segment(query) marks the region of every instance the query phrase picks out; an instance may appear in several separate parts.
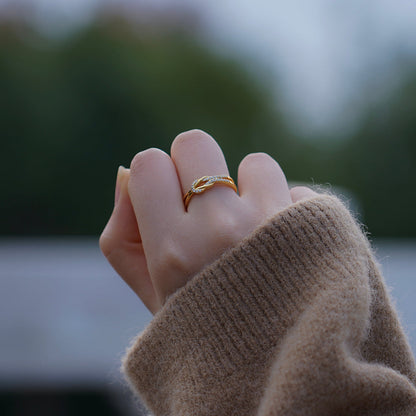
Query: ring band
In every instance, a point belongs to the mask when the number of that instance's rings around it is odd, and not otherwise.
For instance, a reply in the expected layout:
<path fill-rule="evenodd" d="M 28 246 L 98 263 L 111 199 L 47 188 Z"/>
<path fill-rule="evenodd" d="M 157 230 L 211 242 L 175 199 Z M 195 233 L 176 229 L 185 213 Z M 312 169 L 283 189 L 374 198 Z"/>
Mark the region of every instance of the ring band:
<path fill-rule="evenodd" d="M 192 183 L 191 188 L 184 196 L 183 198 L 186 210 L 192 197 L 197 194 L 201 194 L 212 187 L 216 185 L 221 185 L 226 186 L 232 188 L 237 193 L 237 188 L 233 180 L 230 176 L 222 175 L 217 175 L 213 176 L 204 176 L 196 180 Z"/>

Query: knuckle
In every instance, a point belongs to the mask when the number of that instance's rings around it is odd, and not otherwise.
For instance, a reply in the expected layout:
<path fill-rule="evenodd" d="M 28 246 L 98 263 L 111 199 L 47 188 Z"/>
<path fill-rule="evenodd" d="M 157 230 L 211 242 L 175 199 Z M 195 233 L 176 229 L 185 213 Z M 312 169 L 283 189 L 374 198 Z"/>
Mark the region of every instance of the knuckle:
<path fill-rule="evenodd" d="M 151 164 L 155 163 L 155 161 L 159 160 L 167 156 L 163 151 L 157 148 L 150 148 L 136 154 L 133 158 L 130 165 L 131 173 L 133 176 L 140 175 L 140 173 L 146 171 L 147 167 Z"/>
<path fill-rule="evenodd" d="M 241 234 L 240 229 L 239 222 L 235 216 L 231 215 L 223 215 L 219 218 L 216 218 L 213 223 L 212 229 L 212 233 L 215 240 L 223 247 L 227 247 L 233 245 L 241 239 Z"/>
<path fill-rule="evenodd" d="M 283 171 L 280 165 L 276 160 L 266 153 L 258 152 L 260 153 L 252 153 L 247 155 L 241 162 L 239 168 L 239 174 L 244 172 L 246 174 L 250 172 L 252 173 L 254 172 L 257 176 L 260 172 L 263 175 L 271 174 L 275 178 L 284 178 L 285 176 Z"/>
<path fill-rule="evenodd" d="M 187 147 L 202 140 L 213 140 L 211 136 L 207 133 L 201 130 L 197 129 L 193 129 L 188 131 L 183 132 L 176 136 L 172 143 L 171 148 L 171 154 L 176 152 L 183 147 Z"/>
<path fill-rule="evenodd" d="M 293 187 L 292 186 L 291 191 L 296 192 L 307 192 L 311 191 L 311 189 L 305 186 L 301 185 L 298 185 Z"/>
<path fill-rule="evenodd" d="M 256 165 L 273 162 L 273 163 L 277 163 L 271 156 L 266 153 L 262 152 L 259 152 L 255 153 L 251 153 L 246 156 L 245 157 L 241 163 L 244 164 L 252 164 Z"/>
<path fill-rule="evenodd" d="M 112 252 L 114 251 L 115 245 L 114 239 L 109 235 L 108 234 L 103 232 L 100 237 L 99 240 L 99 246 L 103 254 L 107 259 L 111 257 Z"/>
<path fill-rule="evenodd" d="M 307 186 L 295 186 L 290 189 L 290 193 L 293 201 L 295 202 L 301 200 L 301 199 L 310 198 L 314 196 L 319 195 Z"/>
<path fill-rule="evenodd" d="M 156 275 L 161 276 L 165 275 L 167 273 L 175 275 L 182 275 L 186 274 L 189 268 L 189 262 L 178 245 L 170 241 L 162 243 L 159 249 L 159 255 L 154 258 L 152 264 L 153 273 Z"/>

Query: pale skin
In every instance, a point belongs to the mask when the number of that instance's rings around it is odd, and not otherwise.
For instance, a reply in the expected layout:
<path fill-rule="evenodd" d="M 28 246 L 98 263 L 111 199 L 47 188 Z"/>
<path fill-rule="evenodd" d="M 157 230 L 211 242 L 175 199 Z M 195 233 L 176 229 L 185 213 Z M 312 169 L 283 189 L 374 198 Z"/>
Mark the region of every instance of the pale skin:
<path fill-rule="evenodd" d="M 205 267 L 217 259 L 227 249 L 234 246 L 277 213 L 300 200 L 313 197 L 317 194 L 307 187 L 296 187 L 289 189 L 284 173 L 277 162 L 265 153 L 248 154 L 241 162 L 238 169 L 238 194 L 228 187 L 216 186 L 192 198 L 186 211 L 182 197 L 190 188 L 194 180 L 206 175 L 229 175 L 225 158 L 217 142 L 209 135 L 199 130 L 192 130 L 178 135 L 172 143 L 170 156 L 159 149 L 151 148 L 135 155 L 129 169 L 120 168 L 118 172 L 114 210 L 100 238 L 100 247 L 109 262 L 153 314 L 159 311 L 169 296 Z"/>

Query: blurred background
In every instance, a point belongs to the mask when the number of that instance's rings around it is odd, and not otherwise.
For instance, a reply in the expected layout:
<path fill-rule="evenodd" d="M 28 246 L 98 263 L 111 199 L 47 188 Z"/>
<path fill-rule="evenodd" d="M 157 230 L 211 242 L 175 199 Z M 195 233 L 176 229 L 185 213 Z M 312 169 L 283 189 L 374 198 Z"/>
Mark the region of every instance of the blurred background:
<path fill-rule="evenodd" d="M 112 210 L 115 178 L 118 165 L 128 166 L 135 153 L 151 146 L 168 151 L 172 139 L 183 130 L 201 128 L 213 135 L 223 148 L 233 176 L 242 157 L 249 152 L 266 151 L 279 161 L 292 183 L 320 184 L 343 194 L 368 230 L 412 345 L 416 352 L 416 214 L 416 2 L 379 0 L 336 2 L 329 0 L 293 1 L 113 0 L 0 0 L 0 414 L 5 415 L 121 415 L 140 414 L 140 405 L 133 399 L 119 373 L 119 360 L 130 341 L 152 319 L 146 309 L 108 265 L 98 250 L 98 237 Z"/>

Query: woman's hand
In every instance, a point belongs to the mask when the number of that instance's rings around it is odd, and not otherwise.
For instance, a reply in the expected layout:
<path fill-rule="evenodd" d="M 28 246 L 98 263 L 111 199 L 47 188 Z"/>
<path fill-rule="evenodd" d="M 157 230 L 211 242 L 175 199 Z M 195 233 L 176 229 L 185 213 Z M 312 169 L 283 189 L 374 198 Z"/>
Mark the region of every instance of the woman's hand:
<path fill-rule="evenodd" d="M 268 219 L 294 202 L 316 195 L 309 188 L 297 187 L 290 190 L 283 172 L 276 161 L 264 153 L 250 154 L 243 159 L 238 170 L 238 181 L 239 195 L 226 186 L 215 186 L 201 194 L 193 196 L 186 211 L 182 197 L 190 188 L 194 180 L 206 175 L 230 175 L 221 149 L 212 137 L 198 129 L 180 134 L 173 142 L 170 156 L 158 149 L 149 149 L 139 153 L 132 159 L 130 171 L 120 167 L 117 181 L 114 211 L 100 238 L 100 248 L 113 267 L 141 299 L 152 313 L 156 313 L 163 305 L 167 297 L 185 284 L 193 276 L 216 259 L 228 248 L 236 245 L 246 236 Z"/>

